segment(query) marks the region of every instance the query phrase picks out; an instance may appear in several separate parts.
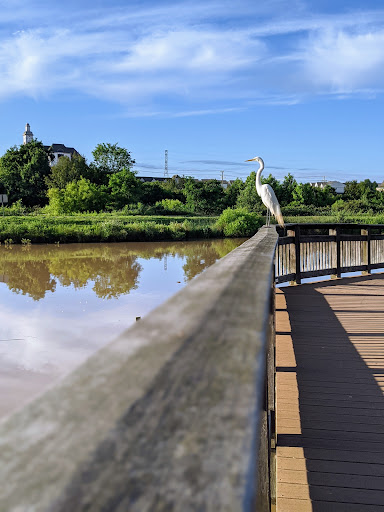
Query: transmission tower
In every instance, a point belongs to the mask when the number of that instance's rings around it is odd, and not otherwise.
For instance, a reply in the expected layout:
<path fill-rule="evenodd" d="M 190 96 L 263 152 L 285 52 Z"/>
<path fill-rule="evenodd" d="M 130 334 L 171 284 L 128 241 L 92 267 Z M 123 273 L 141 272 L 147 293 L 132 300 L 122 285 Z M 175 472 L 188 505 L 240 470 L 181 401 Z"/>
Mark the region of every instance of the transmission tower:
<path fill-rule="evenodd" d="M 168 168 L 168 150 L 165 150 L 165 164 L 164 173 L 164 177 L 169 177 Z"/>

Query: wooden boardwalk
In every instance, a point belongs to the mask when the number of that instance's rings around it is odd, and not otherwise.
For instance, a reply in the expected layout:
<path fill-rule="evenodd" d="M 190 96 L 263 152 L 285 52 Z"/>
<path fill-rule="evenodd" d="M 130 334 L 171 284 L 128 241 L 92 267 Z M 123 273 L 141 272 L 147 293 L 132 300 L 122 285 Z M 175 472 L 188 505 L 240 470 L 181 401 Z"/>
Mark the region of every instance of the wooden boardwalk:
<path fill-rule="evenodd" d="M 322 282 L 278 289 L 276 295 L 277 396 L 277 512 L 384 512 L 384 273 L 374 275 Z"/>

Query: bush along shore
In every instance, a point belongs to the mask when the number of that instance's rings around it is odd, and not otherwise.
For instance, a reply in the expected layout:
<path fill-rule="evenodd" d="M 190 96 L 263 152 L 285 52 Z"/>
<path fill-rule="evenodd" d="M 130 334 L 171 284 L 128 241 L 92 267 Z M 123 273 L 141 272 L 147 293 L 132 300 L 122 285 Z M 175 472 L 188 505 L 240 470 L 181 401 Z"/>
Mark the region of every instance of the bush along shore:
<path fill-rule="evenodd" d="M 218 217 L 140 216 L 128 216 L 113 214 L 85 214 L 54 216 L 39 214 L 2 216 L 0 211 L 0 243 L 7 245 L 18 243 L 26 244 L 35 243 L 107 242 L 140 241 L 184 240 L 248 236 L 252 236 L 262 224 L 262 219 L 260 215 L 244 212 L 227 212 L 223 218 Z"/>
<path fill-rule="evenodd" d="M 252 237 L 265 222 L 265 217 L 242 208 L 234 209 L 227 208 L 220 216 L 141 216 L 125 215 L 120 212 L 106 213 L 87 213 L 55 216 L 38 213 L 33 213 L 21 215 L 6 215 L 2 216 L 0 207 L 0 243 L 4 245 L 39 243 L 112 242 L 186 240 L 218 238 L 243 237 Z M 335 223 L 340 222 L 374 224 L 384 224 L 384 215 L 358 214 L 342 215 L 329 215 L 297 216 L 291 215 L 285 216 L 285 223 Z"/>

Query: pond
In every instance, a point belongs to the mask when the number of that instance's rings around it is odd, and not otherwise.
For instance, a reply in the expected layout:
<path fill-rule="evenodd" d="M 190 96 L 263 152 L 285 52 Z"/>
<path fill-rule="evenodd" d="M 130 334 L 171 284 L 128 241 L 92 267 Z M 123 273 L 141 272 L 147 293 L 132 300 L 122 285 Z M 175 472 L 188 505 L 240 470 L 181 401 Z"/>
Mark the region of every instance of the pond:
<path fill-rule="evenodd" d="M 11 246 L 0 246 L 0 397 L 0 418 L 18 408 L 77 366 L 98 349 L 112 340 L 136 321 L 136 317 L 143 317 L 209 266 L 242 243 L 246 239 L 227 239 L 184 242 L 125 243 Z"/>

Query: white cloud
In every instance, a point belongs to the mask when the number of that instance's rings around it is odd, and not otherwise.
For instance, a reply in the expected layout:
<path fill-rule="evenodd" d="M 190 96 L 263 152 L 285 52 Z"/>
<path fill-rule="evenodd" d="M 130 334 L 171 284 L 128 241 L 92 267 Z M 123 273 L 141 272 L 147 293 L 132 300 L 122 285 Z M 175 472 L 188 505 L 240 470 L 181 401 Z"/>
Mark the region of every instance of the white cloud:
<path fill-rule="evenodd" d="M 240 32 L 224 31 L 191 30 L 183 30 L 154 34 L 137 41 L 131 48 L 128 56 L 118 63 L 117 69 L 123 71 L 152 72 L 158 70 L 187 70 L 212 73 L 219 71 L 227 71 L 247 66 L 253 63 L 264 53 L 265 47 L 260 41 L 252 40 Z"/>
<path fill-rule="evenodd" d="M 130 8 L 95 7 L 71 10 L 68 20 L 64 20 L 61 29 L 53 29 L 50 20 L 55 18 L 56 4 L 48 14 L 43 4 L 28 15 L 25 4 L 20 4 L 20 20 L 12 23 L 13 33 L 0 31 L 0 101 L 17 94 L 36 98 L 68 91 L 110 100 L 125 105 L 124 111 L 145 115 L 202 115 L 215 112 L 243 109 L 252 104 L 294 104 L 314 95 L 332 94 L 335 99 L 353 95 L 380 94 L 383 85 L 382 66 L 384 58 L 384 10 L 332 15 L 314 15 L 307 13 L 304 2 L 289 4 L 284 0 L 270 2 L 241 2 L 235 5 L 231 2 L 190 3 Z M 3 11 L 5 19 L 17 16 L 17 9 L 7 8 L 5 3 Z M 173 102 L 173 109 L 165 104 L 165 99 Z"/>
<path fill-rule="evenodd" d="M 355 34 L 343 32 L 321 34 L 319 38 L 311 41 L 306 51 L 304 60 L 312 81 L 321 86 L 325 85 L 340 91 L 349 91 L 360 88 L 369 87 L 373 85 L 383 85 L 384 41 L 384 31 L 379 31 L 375 33 L 370 32 Z"/>

